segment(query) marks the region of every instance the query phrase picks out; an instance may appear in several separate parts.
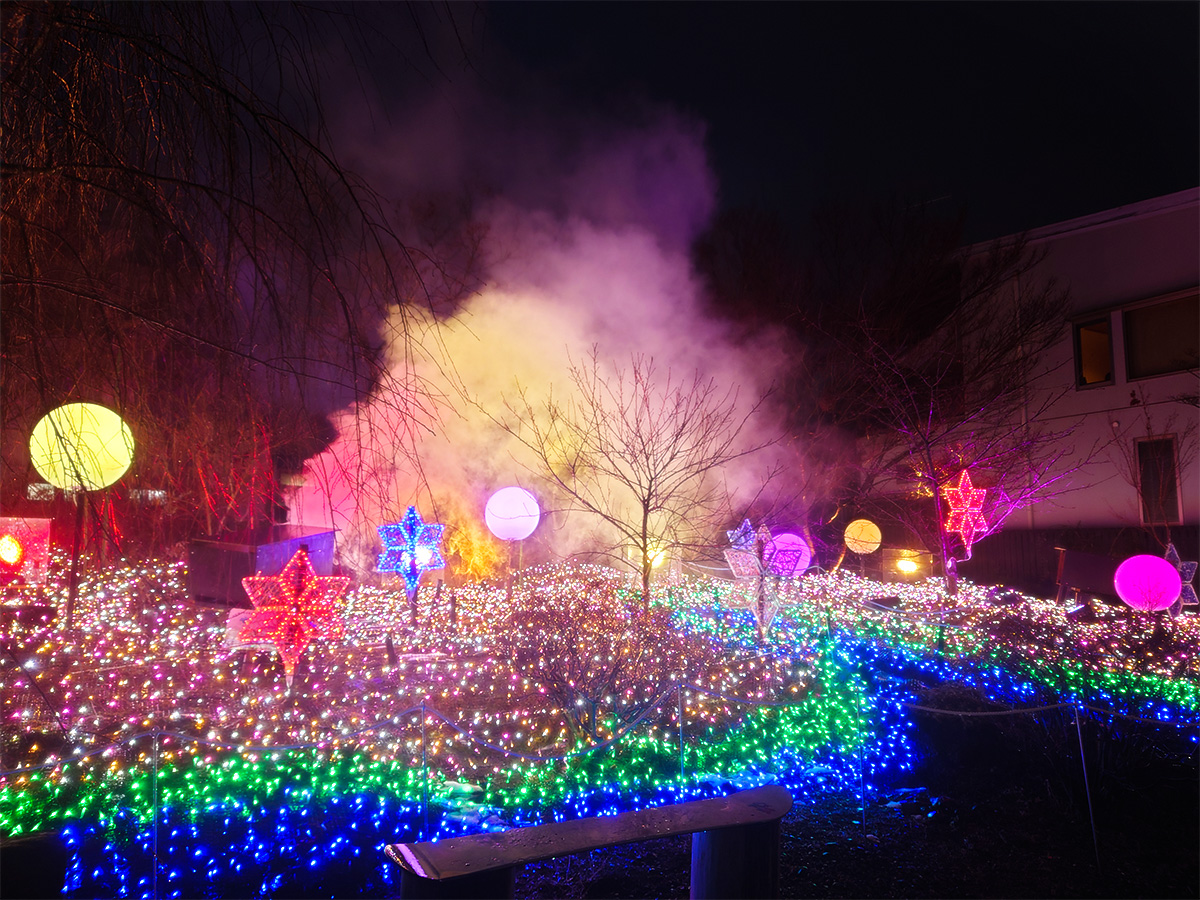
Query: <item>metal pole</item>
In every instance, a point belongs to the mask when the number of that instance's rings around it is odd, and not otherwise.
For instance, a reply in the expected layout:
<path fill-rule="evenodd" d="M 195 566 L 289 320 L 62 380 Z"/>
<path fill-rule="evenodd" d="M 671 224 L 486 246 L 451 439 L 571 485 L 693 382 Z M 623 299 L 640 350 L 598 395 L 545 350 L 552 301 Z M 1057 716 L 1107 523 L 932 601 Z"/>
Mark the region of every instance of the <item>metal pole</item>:
<path fill-rule="evenodd" d="M 158 768 L 159 746 L 159 734 L 156 730 L 153 735 L 153 770 L 152 782 L 153 788 L 153 807 L 152 830 L 153 853 L 152 888 L 152 897 L 157 900 L 158 896 L 158 889 L 157 885 L 159 864 L 158 833 Z"/>
<path fill-rule="evenodd" d="M 422 772 L 422 840 L 428 839 L 428 780 L 426 726 L 426 702 L 422 701 L 421 713 L 422 717 L 421 724 L 421 750 Z"/>
<path fill-rule="evenodd" d="M 861 692 L 856 690 L 855 694 L 858 725 L 860 785 L 861 811 L 861 821 L 864 835 L 867 831 L 867 808 L 865 794 L 865 739 L 863 731 L 861 703 Z"/>
<path fill-rule="evenodd" d="M 685 781 L 684 735 L 683 731 L 684 725 L 684 701 L 683 694 L 684 686 L 682 680 L 678 685 L 678 716 L 679 738 L 680 783 L 680 797 L 683 798 Z"/>
<path fill-rule="evenodd" d="M 1073 705 L 1082 766 L 1083 774 L 1093 841 L 1094 851 L 1098 870 L 1102 869 L 1098 847 L 1098 843 L 1087 769 L 1084 753 L 1084 747 L 1080 719 L 1080 711 L 1078 705 Z"/>
<path fill-rule="evenodd" d="M 84 524 L 85 507 L 87 494 L 81 487 L 76 493 L 76 501 L 77 509 L 68 584 L 68 592 L 66 608 L 66 627 L 69 631 L 73 625 L 74 608 L 78 589 L 78 567 L 81 548 L 81 541 Z"/>

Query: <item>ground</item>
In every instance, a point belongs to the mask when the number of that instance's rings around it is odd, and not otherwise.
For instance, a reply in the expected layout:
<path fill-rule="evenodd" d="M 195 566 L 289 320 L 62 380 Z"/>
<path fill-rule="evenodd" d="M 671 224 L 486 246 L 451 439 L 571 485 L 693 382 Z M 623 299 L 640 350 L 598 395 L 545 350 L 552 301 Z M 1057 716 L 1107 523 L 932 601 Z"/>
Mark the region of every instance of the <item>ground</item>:
<path fill-rule="evenodd" d="M 857 795 L 841 793 L 794 807 L 781 824 L 781 896 L 803 898 L 965 898 L 1116 897 L 1191 898 L 1200 896 L 1200 789 L 1195 755 L 1174 755 L 1148 736 L 1099 734 L 1096 726 L 1076 732 L 1072 720 L 1009 724 L 944 722 L 928 716 L 919 735 L 931 753 L 928 764 L 868 806 L 865 822 Z M 689 896 L 690 837 L 684 836 L 565 858 L 527 867 L 518 876 L 517 897 L 660 898 Z M 1062 734 L 1082 739 L 1089 756 L 1089 784 L 1096 827 L 1095 845 L 1076 742 L 1074 757 Z"/>

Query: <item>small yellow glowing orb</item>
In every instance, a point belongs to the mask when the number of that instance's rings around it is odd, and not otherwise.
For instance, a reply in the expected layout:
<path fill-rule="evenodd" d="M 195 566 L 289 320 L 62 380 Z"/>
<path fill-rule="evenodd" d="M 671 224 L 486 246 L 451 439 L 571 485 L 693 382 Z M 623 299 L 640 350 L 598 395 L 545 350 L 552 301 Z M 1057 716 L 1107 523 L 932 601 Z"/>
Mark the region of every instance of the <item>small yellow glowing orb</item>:
<path fill-rule="evenodd" d="M 896 561 L 896 566 L 897 570 L 905 574 L 910 574 L 914 573 L 919 569 L 919 565 L 914 559 L 908 558 L 902 558 Z"/>
<path fill-rule="evenodd" d="M 652 548 L 648 554 L 652 568 L 659 568 L 666 559 L 666 548 Z"/>
<path fill-rule="evenodd" d="M 3 534 L 0 538 L 0 564 L 11 567 L 15 567 L 21 563 L 25 554 L 24 547 L 18 539 L 10 534 Z"/>
<path fill-rule="evenodd" d="M 109 486 L 122 477 L 131 464 L 134 443 L 131 431 L 116 413 L 102 406 L 88 403 L 70 403 L 51 411 L 35 425 L 30 440 L 30 449 L 33 465 L 46 481 L 63 490 L 98 490 Z"/>
<path fill-rule="evenodd" d="M 844 533 L 844 539 L 847 549 L 859 555 L 869 554 L 877 550 L 881 544 L 882 536 L 880 529 L 876 524 L 866 519 L 856 519 L 848 524 Z"/>

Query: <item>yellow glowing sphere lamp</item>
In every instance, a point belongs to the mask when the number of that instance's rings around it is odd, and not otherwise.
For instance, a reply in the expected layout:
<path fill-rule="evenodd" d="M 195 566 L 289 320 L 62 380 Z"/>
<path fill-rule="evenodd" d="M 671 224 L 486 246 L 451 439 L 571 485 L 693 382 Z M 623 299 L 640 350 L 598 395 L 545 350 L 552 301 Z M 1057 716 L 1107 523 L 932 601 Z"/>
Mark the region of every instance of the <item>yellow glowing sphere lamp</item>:
<path fill-rule="evenodd" d="M 661 547 L 652 547 L 648 554 L 652 569 L 657 568 L 661 566 L 666 559 L 667 555 L 666 549 Z"/>
<path fill-rule="evenodd" d="M 131 464 L 134 445 L 132 433 L 117 413 L 100 405 L 88 403 L 70 403 L 51 411 L 35 424 L 30 440 L 30 449 L 33 465 L 45 480 L 63 490 L 97 490 L 110 486 L 123 476 Z"/>
<path fill-rule="evenodd" d="M 872 553 L 878 549 L 881 543 L 882 535 L 879 526 L 867 519 L 856 519 L 847 525 L 844 534 L 844 539 L 847 549 L 857 554 L 864 555 Z"/>

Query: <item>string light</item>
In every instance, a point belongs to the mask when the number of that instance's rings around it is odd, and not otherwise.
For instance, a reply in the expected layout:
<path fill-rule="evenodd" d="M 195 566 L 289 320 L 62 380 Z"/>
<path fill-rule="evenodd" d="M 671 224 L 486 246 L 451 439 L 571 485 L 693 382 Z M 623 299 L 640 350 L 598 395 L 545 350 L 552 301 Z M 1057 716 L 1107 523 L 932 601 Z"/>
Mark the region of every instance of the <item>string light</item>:
<path fill-rule="evenodd" d="M 973 686 L 990 699 L 1020 707 L 1052 696 L 1193 729 L 1200 718 L 1197 617 L 1160 621 L 1103 610 L 1095 623 L 1070 622 L 1054 603 L 1027 596 L 1006 607 L 989 603 L 987 589 L 964 582 L 950 607 L 938 581 L 885 585 L 844 572 L 786 580 L 776 589 L 780 608 L 769 645 L 758 645 L 750 611 L 730 607 L 731 584 L 689 577 L 658 589 L 648 614 L 628 577 L 603 567 L 546 565 L 523 572 L 506 607 L 504 584 L 471 584 L 454 589 L 459 628 L 450 631 L 447 616 L 427 615 L 422 626 L 401 626 L 405 593 L 362 584 L 345 594 L 342 634 L 315 635 L 308 654 L 296 659 L 293 691 L 283 689 L 276 655 L 227 647 L 225 611 L 188 604 L 181 565 L 152 562 L 91 568 L 80 586 L 76 628 L 15 626 L 0 677 L 4 753 L 0 784 L 0 834 L 60 831 L 72 852 L 67 894 L 150 893 L 151 834 L 159 829 L 160 890 L 190 895 L 283 892 L 298 867 L 322 884 L 349 878 L 366 893 L 381 892 L 391 874 L 377 849 L 383 843 L 661 804 L 776 780 L 803 798 L 846 788 L 865 791 L 916 764 L 911 713 L 915 682 L 953 679 Z M 44 589 L 50 603 L 64 597 L 61 559 Z M 451 599 L 426 588 L 416 598 L 427 610 Z M 554 669 L 576 690 L 571 700 L 552 689 Z M 679 691 L 682 695 L 684 783 L 680 784 Z M 580 625 L 568 644 L 561 626 L 567 615 Z M 885 593 L 901 600 L 893 609 L 869 602 Z M 387 633 L 396 635 L 394 666 L 384 650 Z M 425 790 L 434 806 L 421 810 Z"/>

